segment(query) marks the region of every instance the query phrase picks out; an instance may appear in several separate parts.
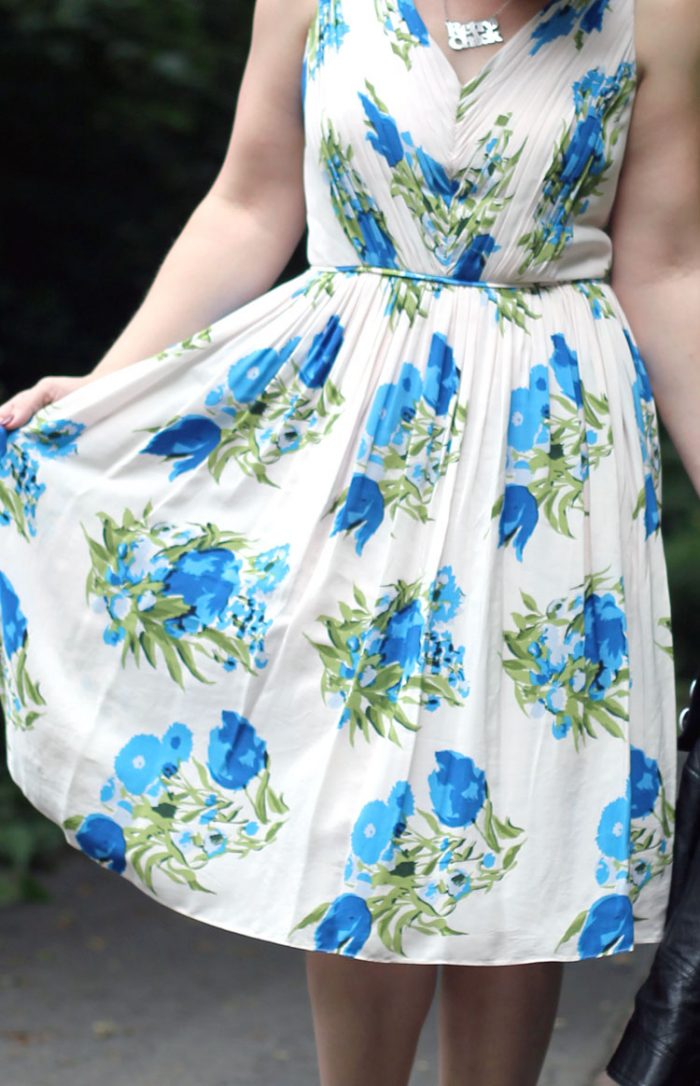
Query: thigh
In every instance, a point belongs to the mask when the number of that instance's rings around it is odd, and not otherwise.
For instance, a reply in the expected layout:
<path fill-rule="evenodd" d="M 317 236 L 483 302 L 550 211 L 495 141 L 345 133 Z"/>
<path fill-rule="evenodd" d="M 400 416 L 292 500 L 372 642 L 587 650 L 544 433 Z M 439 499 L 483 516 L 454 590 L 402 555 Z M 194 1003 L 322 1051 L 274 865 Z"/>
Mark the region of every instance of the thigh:
<path fill-rule="evenodd" d="M 421 1029 L 434 997 L 438 973 L 437 966 L 363 961 L 334 954 L 309 951 L 306 956 L 307 981 L 312 1010 L 322 1086 L 405 1086 L 409 1078 Z"/>
<path fill-rule="evenodd" d="M 563 967 L 561 962 L 537 962 L 504 966 L 447 966 L 443 968 L 440 989 L 439 1023 L 440 1041 L 440 1086 L 536 1086 L 550 1040 L 560 995 Z"/>

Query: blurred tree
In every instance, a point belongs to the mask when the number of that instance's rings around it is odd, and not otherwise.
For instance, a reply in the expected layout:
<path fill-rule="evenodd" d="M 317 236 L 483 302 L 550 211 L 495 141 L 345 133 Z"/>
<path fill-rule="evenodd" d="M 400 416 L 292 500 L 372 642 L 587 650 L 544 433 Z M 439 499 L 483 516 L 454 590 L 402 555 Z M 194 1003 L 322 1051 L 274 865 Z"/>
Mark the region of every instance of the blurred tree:
<path fill-rule="evenodd" d="M 146 0 L 0 0 L 0 106 L 3 118 L 4 179 L 2 200 L 7 276 L 0 285 L 0 303 L 5 317 L 0 352 L 0 395 L 29 384 L 47 372 L 79 374 L 91 368 L 117 336 L 141 300 L 168 248 L 217 172 L 226 147 L 249 38 L 253 0 L 169 0 L 165 5 Z M 696 649 L 700 630 L 700 581 L 697 570 L 700 508 L 672 446 L 664 436 L 664 529 L 670 570 L 679 693 L 682 699 L 699 660 Z M 63 836 L 27 806 L 5 775 L 0 786 L 0 862 L 10 874 L 0 884 L 0 900 L 38 892 L 31 866 Z M 304 265 L 301 249 L 286 274 L 296 273 Z"/>
<path fill-rule="evenodd" d="M 227 142 L 250 31 L 253 0 L 171 0 L 166 4 L 133 0 L 0 0 L 3 32 L 0 42 L 0 99 L 4 121 L 5 180 L 3 201 L 6 247 L 12 274 L 1 287 L 0 301 L 8 318 L 0 352 L 2 382 L 12 389 L 45 372 L 81 373 L 92 367 L 120 331 L 143 296 L 163 256 L 218 170 Z"/>

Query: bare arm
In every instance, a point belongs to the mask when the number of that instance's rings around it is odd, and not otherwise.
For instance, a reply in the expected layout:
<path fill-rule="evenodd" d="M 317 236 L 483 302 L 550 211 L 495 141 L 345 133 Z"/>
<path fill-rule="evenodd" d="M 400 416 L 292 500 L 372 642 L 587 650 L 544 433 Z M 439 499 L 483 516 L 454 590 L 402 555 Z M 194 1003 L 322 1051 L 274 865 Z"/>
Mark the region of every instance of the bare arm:
<path fill-rule="evenodd" d="M 648 369 L 659 413 L 699 496 L 700 492 L 700 236 L 700 28 L 696 0 L 637 0 L 637 36 L 641 78 L 626 158 L 611 225 L 615 255 L 612 284 L 628 316 Z"/>
<path fill-rule="evenodd" d="M 10 429 L 24 424 L 35 411 L 84 383 L 146 358 L 221 318 L 269 289 L 285 267 L 303 232 L 305 216 L 303 185 L 303 124 L 301 94 L 301 71 L 304 42 L 314 9 L 313 0 L 257 0 L 251 49 L 243 79 L 229 146 L 219 173 L 168 252 L 138 310 L 93 371 L 84 378 L 48 377 L 0 406 L 0 422 Z"/>

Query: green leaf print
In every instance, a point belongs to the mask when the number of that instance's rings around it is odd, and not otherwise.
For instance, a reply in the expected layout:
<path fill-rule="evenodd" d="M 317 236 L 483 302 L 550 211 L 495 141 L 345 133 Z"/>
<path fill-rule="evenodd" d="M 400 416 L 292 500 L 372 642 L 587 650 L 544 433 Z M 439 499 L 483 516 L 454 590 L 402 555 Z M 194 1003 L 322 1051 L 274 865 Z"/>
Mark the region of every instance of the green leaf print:
<path fill-rule="evenodd" d="M 528 595 L 525 613 L 512 612 L 515 628 L 504 630 L 505 653 L 502 666 L 512 682 L 518 704 L 531 719 L 550 722 L 553 736 L 561 741 L 571 734 L 577 750 L 590 739 L 594 739 L 603 731 L 616 738 L 624 739 L 627 733 L 629 688 L 629 676 L 623 582 L 603 573 L 587 575 L 583 584 L 572 591 L 571 595 L 552 600 L 544 609 L 532 605 L 535 601 Z"/>
<path fill-rule="evenodd" d="M 42 714 L 40 710 L 46 703 L 38 684 L 31 679 L 27 669 L 28 638 L 25 644 L 15 653 L 9 656 L 4 647 L 1 654 L 0 665 L 0 681 L 3 691 L 3 703 L 8 722 L 13 728 L 24 731 L 30 730 Z"/>
<path fill-rule="evenodd" d="M 222 713 L 222 727 L 211 731 L 207 765 L 192 755 L 193 735 L 185 724 L 173 723 L 162 738 L 149 734 L 134 735 L 115 758 L 115 773 L 101 789 L 99 809 L 86 815 L 71 815 L 62 825 L 84 852 L 122 874 L 128 862 L 140 880 L 155 894 L 154 874 L 199 892 L 210 892 L 198 875 L 220 856 L 230 855 L 243 859 L 270 846 L 285 823 L 288 806 L 270 785 L 270 760 L 264 743 L 246 719 L 234 713 Z"/>
<path fill-rule="evenodd" d="M 638 348 L 629 331 L 625 329 L 625 335 L 635 368 L 635 378 L 632 388 L 640 447 L 644 468 L 644 482 L 640 490 L 633 514 L 635 519 L 643 513 L 645 538 L 655 535 L 660 531 L 662 504 L 662 471 L 660 439 L 657 412 L 653 392 L 646 367 Z"/>
<path fill-rule="evenodd" d="M 431 504 L 440 482 L 457 460 L 467 415 L 467 405 L 459 402 L 461 372 L 457 365 L 455 353 L 446 336 L 436 332 L 431 337 L 428 355 L 422 370 L 408 361 L 403 364 L 394 379 L 377 387 L 365 421 L 365 427 L 357 449 L 355 469 L 347 487 L 332 501 L 328 512 L 335 515 L 332 534 L 351 533 L 355 536 L 357 553 L 361 554 L 388 514 L 392 520 L 401 512 L 422 523 L 429 522 Z"/>
<path fill-rule="evenodd" d="M 525 841 L 522 828 L 496 818 L 485 775 L 470 758 L 453 751 L 436 751 L 437 769 L 427 778 L 433 810 L 416 808 L 410 784 L 398 781 L 386 800 L 374 800 L 364 805 L 351 833 L 351 849 L 346 862 L 344 880 L 349 891 L 309 912 L 291 932 L 314 924 L 316 949 L 352 954 L 357 953 L 372 931 L 393 954 L 404 956 L 403 937 L 407 930 L 442 936 L 467 934 L 448 922 L 463 900 L 463 915 L 467 915 L 468 900 L 476 893 L 491 892 L 516 864 L 518 854 Z M 343 925 L 344 913 L 353 923 Z"/>
<path fill-rule="evenodd" d="M 624 131 L 625 115 L 636 89 L 637 79 L 635 66 L 624 61 L 610 77 L 600 68 L 592 68 L 572 86 L 576 117 L 570 124 L 566 123 L 556 145 L 551 165 L 544 180 L 541 198 L 536 209 L 534 228 L 520 238 L 519 243 L 525 252 L 519 271 L 521 275 L 534 268 L 560 259 L 572 239 L 575 220 L 585 212 L 593 198 L 600 196 L 616 161 L 615 148 Z"/>
<path fill-rule="evenodd" d="M 22 609 L 17 591 L 6 575 L 0 571 L 0 687 L 3 693 L 3 705 L 8 725 L 18 730 L 26 731 L 32 728 L 41 715 L 40 708 L 46 704 L 38 685 L 30 676 L 27 665 L 27 657 L 30 640 L 27 619 Z"/>
<path fill-rule="evenodd" d="M 476 92 L 488 75 L 487 71 L 483 71 L 475 78 L 461 87 L 456 118 L 458 123 L 463 121 L 473 106 L 478 103 Z"/>
<path fill-rule="evenodd" d="M 65 419 L 46 418 L 49 408 L 37 413 L 28 425 L 10 432 L 0 426 L 0 526 L 10 525 L 28 542 L 37 534 L 36 519 L 38 506 L 46 489 L 46 483 L 41 481 L 43 462 L 77 454 L 79 438 L 84 430 L 84 424 Z"/>
<path fill-rule="evenodd" d="M 673 661 L 675 657 L 673 638 L 671 616 L 666 616 L 658 619 L 657 625 L 661 627 L 662 631 L 662 641 L 655 640 L 654 644 L 666 654 Z"/>
<path fill-rule="evenodd" d="M 599 956 L 617 949 L 632 949 L 633 907 L 641 900 L 647 886 L 662 876 L 672 862 L 672 839 L 675 808 L 668 798 L 658 763 L 639 748 L 631 745 L 630 778 L 626 793 L 606 804 L 602 810 L 597 830 L 596 839 L 600 855 L 595 875 L 600 895 L 590 908 L 580 913 L 563 935 L 556 949 L 566 944 L 579 934 L 578 950 L 581 957 Z"/>
<path fill-rule="evenodd" d="M 385 158 L 391 171 L 391 195 L 403 202 L 419 229 L 427 252 L 432 252 L 442 267 L 456 278 L 479 280 L 477 255 L 470 252 L 477 241 L 490 237 L 490 232 L 513 198 L 509 191 L 526 142 L 515 151 L 509 151 L 513 133 L 509 126 L 512 114 L 499 115 L 490 130 L 476 141 L 476 151 L 470 163 L 451 175 L 421 147 L 415 145 L 409 133 L 399 131 L 385 104 L 380 99 L 372 83 L 365 80 L 366 94 L 360 96 L 364 106 L 368 138 L 379 154 Z M 486 253 L 493 251 L 494 243 L 491 238 L 488 247 L 478 251 Z M 461 272 L 468 265 L 468 273 Z"/>
<path fill-rule="evenodd" d="M 608 293 L 603 285 L 589 279 L 575 281 L 573 285 L 578 292 L 584 296 L 588 302 L 595 319 L 616 319 L 616 313 Z"/>
<path fill-rule="evenodd" d="M 614 451 L 608 400 L 585 389 L 581 378 L 577 353 L 570 348 L 562 334 L 551 335 L 553 350 L 547 363 L 532 366 L 528 385 L 512 390 L 511 396 L 504 490 L 492 507 L 492 516 L 499 518 L 499 546 L 513 545 L 519 560 L 542 515 L 556 533 L 571 538 L 576 537 L 571 522 L 572 515 L 585 515 L 585 495 L 590 474 Z"/>
<path fill-rule="evenodd" d="M 332 316 L 324 327 L 310 336 L 292 338 L 280 346 L 259 349 L 239 359 L 230 367 L 225 381 L 208 391 L 205 401 L 205 413 L 176 416 L 165 424 L 147 431 L 153 435 L 141 454 L 163 457 L 175 463 L 170 475 L 171 480 L 204 464 L 217 483 L 232 460 L 242 472 L 264 484 L 275 485 L 267 470 L 286 456 L 321 442 L 333 430 L 345 399 L 328 376 L 343 345 L 344 330 L 337 316 Z"/>
<path fill-rule="evenodd" d="M 239 666 L 254 676 L 266 664 L 265 635 L 270 626 L 268 601 L 288 572 L 288 546 L 258 552 L 243 535 L 222 531 L 213 524 L 182 527 L 155 521 L 149 505 L 140 518 L 125 509 L 121 523 L 104 513 L 98 514 L 102 530 L 100 539 L 92 538 L 83 525 L 92 565 L 87 582 L 87 595 L 96 609 L 104 611 L 108 620 L 103 639 L 108 645 L 121 646 L 123 667 L 131 657 L 139 665 L 142 656 L 153 669 L 163 661 L 172 679 L 182 687 L 186 674 L 200 682 L 211 682 L 201 668 L 207 661 L 231 671 Z"/>
<path fill-rule="evenodd" d="M 212 342 L 212 331 L 211 327 L 206 327 L 193 335 L 165 349 L 154 356 L 157 360 L 174 359 L 179 358 L 191 352 L 204 350 L 211 346 Z"/>
<path fill-rule="evenodd" d="M 316 16 L 310 27 L 306 45 L 305 58 L 310 77 L 313 78 L 325 60 L 326 50 L 331 49 L 339 50 L 349 29 L 343 15 L 343 3 L 339 0 L 318 0 Z"/>
<path fill-rule="evenodd" d="M 374 0 L 375 11 L 385 33 L 390 41 L 392 52 L 401 59 L 409 71 L 412 66 L 412 55 L 415 49 L 427 45 L 427 38 L 425 29 L 418 18 L 414 18 L 409 22 L 400 8 L 398 0 Z"/>
<path fill-rule="evenodd" d="M 385 451 L 382 458 L 382 477 L 377 483 L 383 499 L 385 511 L 393 518 L 399 511 L 420 523 L 426 523 L 430 520 L 429 509 L 438 484 L 451 465 L 459 460 L 461 438 L 467 418 L 467 405 L 457 404 L 451 419 L 441 420 L 424 400 L 419 400 L 414 417 L 410 421 L 402 419 L 399 435 Z M 348 501 L 347 487 L 335 500 L 328 513 L 334 514 Z"/>
<path fill-rule="evenodd" d="M 461 706 L 469 690 L 464 670 L 464 647 L 455 646 L 450 627 L 462 604 L 463 594 L 457 585 L 451 567 L 441 568 L 433 584 L 399 582 L 390 586 L 372 609 L 360 591 L 355 589 L 355 606 L 339 601 L 340 617 L 321 615 L 318 620 L 325 629 L 327 641 L 311 641 L 323 666 L 321 689 L 327 706 L 339 711 L 341 727 L 347 724 L 351 743 L 359 732 L 367 741 L 376 735 L 400 745 L 400 730 L 417 731 L 420 708 L 433 712 L 443 705 Z"/>
<path fill-rule="evenodd" d="M 331 120 L 326 121 L 323 128 L 320 152 L 320 161 L 329 182 L 331 202 L 337 219 L 346 237 L 355 250 L 361 263 L 387 268 L 398 268 L 395 244 L 390 235 L 383 212 L 379 209 L 360 175 L 353 166 L 354 150 L 351 144 L 342 145 Z"/>

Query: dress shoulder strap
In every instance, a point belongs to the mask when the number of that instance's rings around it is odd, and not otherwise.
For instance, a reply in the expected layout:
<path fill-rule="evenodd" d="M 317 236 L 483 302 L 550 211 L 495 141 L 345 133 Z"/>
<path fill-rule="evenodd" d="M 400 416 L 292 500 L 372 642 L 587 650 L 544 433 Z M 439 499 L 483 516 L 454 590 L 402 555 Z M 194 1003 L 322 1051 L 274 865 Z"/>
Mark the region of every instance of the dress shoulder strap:
<path fill-rule="evenodd" d="M 346 18 L 345 10 L 351 0 L 317 0 L 315 16 L 310 28 L 307 43 L 307 61 L 309 73 L 312 77 L 324 63 L 329 52 L 340 49 L 350 28 Z"/>

